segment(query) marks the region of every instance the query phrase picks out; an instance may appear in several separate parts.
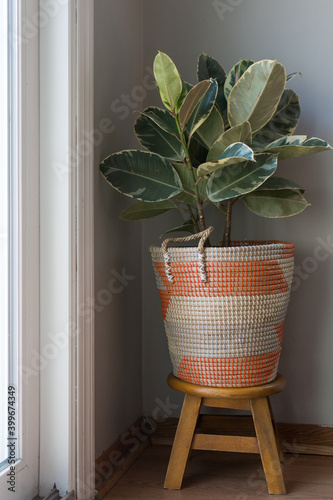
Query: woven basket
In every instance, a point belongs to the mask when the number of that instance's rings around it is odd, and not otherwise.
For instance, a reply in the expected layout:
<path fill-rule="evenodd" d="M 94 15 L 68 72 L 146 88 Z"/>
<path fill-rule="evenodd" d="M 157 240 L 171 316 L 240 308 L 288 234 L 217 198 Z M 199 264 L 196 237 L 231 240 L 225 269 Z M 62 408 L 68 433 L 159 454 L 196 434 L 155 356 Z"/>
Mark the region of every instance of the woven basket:
<path fill-rule="evenodd" d="M 285 316 L 289 300 L 294 264 L 294 244 L 276 241 L 262 242 L 234 242 L 232 247 L 204 247 L 205 240 L 212 228 L 187 239 L 202 236 L 198 247 L 174 247 L 167 249 L 167 244 L 173 241 L 184 241 L 184 237 L 165 240 L 162 247 L 150 247 L 162 307 L 162 311 L 174 375 L 183 380 L 201 385 L 217 387 L 247 387 L 261 385 L 273 381 L 276 377 L 281 348 Z"/>

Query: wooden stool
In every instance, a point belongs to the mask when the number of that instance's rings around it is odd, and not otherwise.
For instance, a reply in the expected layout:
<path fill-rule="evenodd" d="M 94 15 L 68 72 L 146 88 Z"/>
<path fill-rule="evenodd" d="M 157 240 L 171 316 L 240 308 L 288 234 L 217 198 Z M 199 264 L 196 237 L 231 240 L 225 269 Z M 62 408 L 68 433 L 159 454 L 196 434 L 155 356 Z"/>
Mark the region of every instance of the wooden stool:
<path fill-rule="evenodd" d="M 256 453 L 260 454 L 269 494 L 282 494 L 286 493 L 280 461 L 282 462 L 282 456 L 273 415 L 269 399 L 270 395 L 280 392 L 284 389 L 286 382 L 283 376 L 279 374 L 274 382 L 264 385 L 246 388 L 217 388 L 197 385 L 180 380 L 171 373 L 168 377 L 168 384 L 171 388 L 186 393 L 174 441 L 167 471 L 164 487 L 170 489 L 180 489 L 190 449 L 209 450 L 235 452 Z M 251 410 L 255 429 L 256 437 L 212 435 L 195 432 L 201 405 L 211 407 Z"/>

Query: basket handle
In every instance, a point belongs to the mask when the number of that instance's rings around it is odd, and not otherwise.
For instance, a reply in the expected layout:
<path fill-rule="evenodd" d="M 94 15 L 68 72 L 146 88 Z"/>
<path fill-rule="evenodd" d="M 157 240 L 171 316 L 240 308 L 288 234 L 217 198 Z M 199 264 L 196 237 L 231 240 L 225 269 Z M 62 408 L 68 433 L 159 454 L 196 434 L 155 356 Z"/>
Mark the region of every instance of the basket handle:
<path fill-rule="evenodd" d="M 186 242 L 194 240 L 200 238 L 198 246 L 198 261 L 200 278 L 202 282 L 207 282 L 207 276 L 205 268 L 205 263 L 204 246 L 207 239 L 214 229 L 211 225 L 205 230 L 201 232 L 185 237 L 172 237 L 165 239 L 162 243 L 161 247 L 163 254 L 165 265 L 165 270 L 166 276 L 169 282 L 173 283 L 174 282 L 170 264 L 170 254 L 167 248 L 167 245 L 172 242 Z"/>

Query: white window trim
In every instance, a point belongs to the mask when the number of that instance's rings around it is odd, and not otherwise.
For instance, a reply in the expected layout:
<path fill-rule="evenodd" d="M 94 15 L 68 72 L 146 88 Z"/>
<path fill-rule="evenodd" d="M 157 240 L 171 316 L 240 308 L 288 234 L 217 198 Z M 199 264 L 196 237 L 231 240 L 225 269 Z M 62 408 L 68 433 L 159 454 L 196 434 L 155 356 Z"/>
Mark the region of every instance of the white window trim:
<path fill-rule="evenodd" d="M 22 267 L 21 304 L 20 317 L 25 319 L 20 330 L 22 350 L 21 354 L 23 365 L 28 366 L 31 351 L 39 347 L 39 219 L 39 87 L 38 80 L 39 74 L 38 35 L 27 44 L 22 44 L 22 58 L 21 95 L 23 105 L 21 123 L 22 127 L 21 134 L 22 145 L 20 162 L 21 174 L 21 233 L 22 251 L 19 259 Z M 23 490 L 24 499 L 26 499 L 26 489 L 31 480 L 30 476 L 33 475 L 34 479 L 38 478 L 38 460 L 39 442 L 39 413 L 35 410 L 39 408 L 39 379 L 37 375 L 37 383 L 32 382 L 27 384 L 27 392 L 21 402 L 23 414 L 22 430 L 23 438 L 23 457 L 25 449 L 28 465 L 24 470 L 20 482 L 20 486 Z M 23 0 L 22 5 L 22 19 L 29 19 L 39 6 L 37 0 Z M 25 383 L 21 379 L 21 384 Z"/>
<path fill-rule="evenodd" d="M 72 324 L 67 353 L 67 405 L 68 442 L 65 438 L 57 458 L 50 463 L 55 467 L 40 467 L 40 494 L 47 494 L 54 481 L 62 494 L 66 491 L 75 490 L 77 500 L 94 499 L 95 450 L 94 405 L 94 324 L 86 321 L 85 307 L 89 307 L 94 294 L 94 269 L 93 184 L 94 154 L 93 147 L 88 138 L 94 124 L 93 99 L 93 0 L 72 0 L 68 3 L 61 0 L 61 5 L 66 4 L 68 20 L 68 90 L 67 113 L 64 119 L 68 125 L 67 145 L 70 159 L 67 165 L 64 180 L 68 194 L 68 221 L 64 221 L 68 230 L 68 283 L 68 323 Z M 42 431 L 41 456 L 45 456 L 49 453 L 47 431 L 53 429 L 48 420 L 50 416 L 49 407 L 52 403 L 52 393 L 48 396 L 45 390 L 47 384 L 41 394 L 41 425 Z M 42 372 L 41 377 L 48 380 L 56 371 L 54 367 Z M 41 347 L 45 343 L 50 323 L 47 328 L 41 331 Z M 41 190 L 46 188 L 49 177 L 41 181 Z M 47 284 L 47 271 L 41 267 L 44 274 L 44 288 Z M 41 72 L 45 66 L 45 61 L 41 60 Z M 59 368 L 63 367 L 63 362 L 59 359 Z M 58 477 L 53 476 L 56 468 Z M 54 408 L 55 415 L 59 408 Z"/>
<path fill-rule="evenodd" d="M 20 403 L 22 414 L 22 458 L 16 465 L 17 478 L 15 500 L 27 500 L 38 494 L 48 494 L 55 481 L 61 494 L 74 489 L 77 500 L 93 499 L 95 494 L 94 481 L 95 454 L 94 401 L 94 322 L 86 322 L 85 307 L 89 307 L 94 294 L 94 276 L 93 179 L 94 159 L 93 145 L 86 139 L 93 130 L 93 0 L 53 0 L 67 9 L 68 29 L 67 43 L 68 57 L 68 99 L 64 115 L 68 127 L 67 140 L 69 151 L 76 151 L 69 163 L 66 182 L 67 196 L 67 219 L 64 223 L 68 235 L 65 240 L 68 270 L 64 282 L 68 294 L 67 317 L 72 332 L 65 355 L 66 373 L 61 382 L 64 389 L 65 404 L 66 438 L 61 440 L 56 462 L 49 462 L 56 467 L 45 468 L 38 460 L 40 455 L 49 458 L 54 450 L 48 445 L 47 434 L 60 431 L 52 428 L 52 423 L 46 420 L 50 404 L 55 417 L 61 409 L 53 405 L 52 389 L 58 382 L 62 372 L 57 372 L 57 361 L 62 369 L 64 360 L 55 359 L 28 379 L 25 395 Z M 41 354 L 49 332 L 49 324 L 40 329 L 45 311 L 40 311 L 40 296 L 45 288 L 45 269 L 40 283 L 40 251 L 43 235 L 39 233 L 40 211 L 40 190 L 45 189 L 45 179 L 39 177 L 40 134 L 39 121 L 40 98 L 39 93 L 39 77 L 45 66 L 45 59 L 40 66 L 39 47 L 39 29 L 27 42 L 19 44 L 22 52 L 20 99 L 22 97 L 21 163 L 25 162 L 20 186 L 22 203 L 20 208 L 21 222 L 20 226 L 22 274 L 20 311 L 26 320 L 21 326 L 21 348 L 19 364 L 27 369 L 32 366 L 32 352 Z M 44 0 L 21 0 L 22 18 L 36 28 L 36 14 Z M 6 469 L 0 477 L 0 497 L 7 498 Z M 82 156 L 79 149 L 83 138 L 90 147 Z M 49 29 L 59 29 L 51 15 L 48 25 Z"/>
<path fill-rule="evenodd" d="M 16 500 L 27 500 L 27 495 L 33 497 L 38 493 L 39 418 L 39 375 L 26 379 L 26 369 L 29 369 L 31 353 L 39 350 L 39 112 L 39 91 L 38 81 L 39 75 L 38 36 L 34 37 L 27 44 L 20 38 L 21 30 L 18 26 L 14 36 L 18 37 L 18 53 L 16 62 L 18 69 L 18 98 L 21 110 L 19 118 L 18 141 L 19 156 L 18 161 L 19 193 L 20 203 L 18 209 L 19 226 L 18 231 L 19 248 L 18 261 L 18 303 L 19 317 L 25 319 L 18 324 L 18 332 L 20 349 L 18 355 L 19 377 L 17 391 L 18 395 L 17 414 L 21 439 L 18 448 L 19 461 L 15 465 L 15 493 L 8 492 L 7 475 L 8 467 L 2 471 L 0 479 L 0 489 L 1 497 L 6 499 L 8 495 L 14 495 Z M 22 0 L 20 4 L 21 10 L 21 19 L 29 20 L 38 8 L 38 0 Z"/>
<path fill-rule="evenodd" d="M 93 146 L 84 155 L 80 154 L 80 143 L 93 129 L 93 0 L 73 0 L 67 4 L 68 28 L 68 101 L 67 110 L 68 136 L 67 141 L 69 150 L 77 152 L 68 166 L 67 188 L 68 220 L 64 221 L 68 231 L 67 249 L 68 257 L 67 287 L 68 291 L 68 319 L 75 334 L 70 336 L 68 344 L 66 377 L 63 382 L 68 398 L 66 406 L 68 437 L 61 442 L 62 450 L 55 471 L 39 468 L 38 459 L 41 452 L 53 454 L 52 447 L 48 447 L 47 432 L 52 433 L 53 429 L 45 420 L 47 413 L 42 410 L 52 403 L 52 393 L 40 401 L 39 378 L 43 377 L 54 384 L 60 374 L 55 370 L 41 370 L 29 377 L 25 395 L 19 403 L 22 414 L 22 458 L 16 465 L 16 500 L 26 500 L 40 493 L 48 493 L 55 481 L 62 495 L 67 490 L 75 490 L 77 500 L 94 499 L 94 409 L 94 325 L 85 321 L 84 308 L 94 295 L 93 224 Z M 39 295 L 40 250 L 39 217 L 40 211 L 39 180 L 39 33 L 20 44 L 21 54 L 20 96 L 22 111 L 20 137 L 22 154 L 20 158 L 21 172 L 20 242 L 21 246 L 20 260 L 22 281 L 20 285 L 21 294 L 20 313 L 27 320 L 21 324 L 20 339 L 21 347 L 19 365 L 28 370 L 31 365 L 31 352 L 37 352 L 45 344 L 47 331 L 41 331 L 41 344 L 39 344 L 40 318 Z M 34 25 L 39 6 L 39 0 L 22 0 L 22 18 Z M 7 498 L 6 468 L 0 478 L 1 497 Z M 40 431 L 44 428 L 44 442 L 40 445 Z M 59 408 L 53 407 L 52 410 L 56 416 Z M 21 376 L 26 374 L 21 368 Z M 59 4 L 66 4 L 63 0 Z"/>
<path fill-rule="evenodd" d="M 85 309 L 94 295 L 94 147 L 89 138 L 94 128 L 94 96 L 93 92 L 94 70 L 94 0 L 76 0 L 77 12 L 77 33 L 76 52 L 77 56 L 76 109 L 77 126 L 76 143 L 76 148 L 79 152 L 82 141 L 88 142 L 89 147 L 86 154 L 77 156 L 79 160 L 76 166 L 77 208 L 77 293 L 76 301 L 77 327 L 79 334 L 77 338 L 77 427 L 77 465 L 76 488 L 78 500 L 85 500 L 89 498 L 94 498 L 95 488 L 95 375 L 94 322 L 86 320 Z"/>

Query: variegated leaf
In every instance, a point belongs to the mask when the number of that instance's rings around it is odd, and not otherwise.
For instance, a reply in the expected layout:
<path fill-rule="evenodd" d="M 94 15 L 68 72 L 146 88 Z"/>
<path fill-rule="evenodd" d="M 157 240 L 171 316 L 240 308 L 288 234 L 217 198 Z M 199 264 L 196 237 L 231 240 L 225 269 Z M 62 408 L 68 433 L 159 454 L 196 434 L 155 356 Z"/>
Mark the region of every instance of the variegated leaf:
<path fill-rule="evenodd" d="M 268 145 L 265 151 L 275 153 L 273 154 L 278 154 L 279 160 L 296 157 L 309 155 L 333 149 L 327 142 L 321 139 L 312 137 L 314 138 L 307 139 L 306 136 L 289 136 L 284 138 L 279 139 Z"/>
<path fill-rule="evenodd" d="M 257 162 L 250 161 L 245 164 L 236 165 L 230 165 L 216 171 L 212 175 L 209 179 L 207 185 L 207 190 L 208 196 L 211 201 L 216 202 L 239 197 L 256 189 L 269 177 L 274 173 L 277 167 L 277 159 L 276 155 L 261 154 L 257 156 Z"/>
<path fill-rule="evenodd" d="M 131 221 L 140 220 L 154 217 L 161 214 L 173 209 L 178 209 L 177 205 L 173 201 L 169 200 L 157 202 L 148 202 L 140 201 L 136 203 L 129 206 L 122 211 L 119 217 L 124 220 Z"/>
<path fill-rule="evenodd" d="M 273 116 L 277 108 L 286 83 L 286 72 L 284 66 L 276 61 L 268 60 L 263 60 L 253 64 L 244 72 L 242 76 L 231 90 L 228 100 L 228 118 L 231 126 L 237 125 L 245 121 L 249 121 L 251 125 L 253 133 L 262 128 Z"/>
<path fill-rule="evenodd" d="M 243 143 L 239 142 L 231 145 L 226 148 L 221 155 L 219 155 L 216 161 L 210 162 L 206 162 L 200 165 L 197 170 L 197 176 L 200 177 L 211 173 L 219 169 L 224 168 L 228 165 L 234 165 L 238 163 L 243 163 L 249 161 L 254 161 L 254 155 L 252 149 Z"/>
<path fill-rule="evenodd" d="M 302 187 L 292 181 L 280 177 L 274 176 L 273 176 L 267 179 L 258 189 L 259 190 L 284 190 L 286 189 L 299 191 L 303 195 L 306 191 Z"/>
<path fill-rule="evenodd" d="M 254 64 L 254 61 L 250 60 L 240 60 L 230 71 L 227 76 L 226 79 L 224 87 L 224 95 L 226 100 L 227 100 L 232 89 L 244 72 L 253 64 Z"/>
<path fill-rule="evenodd" d="M 193 135 L 196 131 L 204 122 L 208 117 L 210 113 L 214 106 L 217 92 L 217 82 L 213 79 L 210 86 L 204 95 L 196 106 L 189 119 L 187 123 L 187 130 L 189 138 Z"/>
<path fill-rule="evenodd" d="M 189 168 L 183 163 L 174 163 L 173 166 L 178 174 L 181 181 L 184 190 L 175 197 L 176 200 L 186 204 L 196 204 L 195 195 L 195 185 L 196 179 L 193 178 L 193 175 Z M 207 181 L 205 178 L 204 182 L 198 182 L 198 186 L 200 201 L 203 202 L 206 200 L 207 196 L 206 187 Z"/>
<path fill-rule="evenodd" d="M 294 72 L 292 73 L 287 75 L 287 82 L 294 78 L 294 77 L 298 75 L 302 76 L 302 73 L 298 72 Z"/>
<path fill-rule="evenodd" d="M 251 127 L 250 123 L 246 121 L 229 129 L 221 134 L 211 147 L 208 153 L 207 157 L 207 161 L 216 161 L 220 155 L 224 152 L 227 147 L 234 143 L 238 142 L 242 142 L 251 147 L 252 135 Z"/>
<path fill-rule="evenodd" d="M 170 160 L 177 161 L 182 160 L 185 156 L 181 142 L 176 136 L 177 132 L 176 124 L 171 115 L 168 111 L 161 110 L 157 108 L 154 109 L 150 108 L 150 111 L 139 116 L 136 121 L 134 127 L 135 133 L 140 144 L 151 152 L 156 153 Z M 164 128 L 174 127 L 174 132 L 172 135 L 156 123 L 168 123 L 168 127 Z"/>
<path fill-rule="evenodd" d="M 254 135 L 252 145 L 254 150 L 259 151 L 263 150 L 272 142 L 284 136 L 293 134 L 297 126 L 301 111 L 299 99 L 298 95 L 290 89 L 285 89 L 281 97 L 277 110 L 271 120 L 261 129 Z"/>
<path fill-rule="evenodd" d="M 190 91 L 186 96 L 181 106 L 179 113 L 179 120 L 183 131 L 187 123 L 195 109 L 210 87 L 212 82 L 212 81 L 208 80 L 204 80 L 193 87 Z"/>
<path fill-rule="evenodd" d="M 180 226 L 178 226 L 167 231 L 160 235 L 160 238 L 166 235 L 167 234 L 175 232 L 186 232 L 191 234 L 195 234 L 196 232 L 196 230 L 193 223 L 191 222 L 187 222 Z"/>
<path fill-rule="evenodd" d="M 193 136 L 195 139 L 207 149 L 209 150 L 210 148 L 223 132 L 224 130 L 224 124 L 222 116 L 215 105 L 206 119 L 200 127 L 196 131 Z"/>
<path fill-rule="evenodd" d="M 188 166 L 183 163 L 173 163 L 173 166 L 177 173 L 180 179 L 183 188 L 182 192 L 176 195 L 175 198 L 176 200 L 186 204 L 193 204 L 195 200 L 194 195 L 194 181 L 193 176 Z"/>
<path fill-rule="evenodd" d="M 163 104 L 174 113 L 178 113 L 180 105 L 180 100 L 183 90 L 183 83 L 176 67 L 171 58 L 162 52 L 159 52 L 155 58 L 153 65 L 153 69 L 156 82 Z"/>
<path fill-rule="evenodd" d="M 197 75 L 198 81 L 200 81 L 211 78 L 216 80 L 218 84 L 218 90 L 216 98 L 216 103 L 222 115 L 224 123 L 227 121 L 227 103 L 224 96 L 224 87 L 226 76 L 226 74 L 224 70 L 216 60 L 212 57 L 204 53 L 201 53 L 198 59 L 197 71 Z"/>
<path fill-rule="evenodd" d="M 179 177 L 176 171 L 169 162 L 157 154 L 153 153 L 135 150 L 127 150 L 108 156 L 100 165 L 100 171 L 105 178 L 115 189 L 128 196 L 144 201 L 160 201 L 168 199 L 176 195 L 182 191 L 182 185 Z"/>
<path fill-rule="evenodd" d="M 161 128 L 168 133 L 175 136 L 178 140 L 180 137 L 177 127 L 175 119 L 170 111 L 153 106 L 149 106 L 142 111 L 140 115 L 147 115 L 153 121 Z"/>
<path fill-rule="evenodd" d="M 280 190 L 258 190 L 247 195 L 243 199 L 244 202 L 248 209 L 257 215 L 269 218 L 280 218 L 292 216 L 300 213 L 309 205 L 303 196 L 295 190 L 287 189 L 282 189 Z"/>
<path fill-rule="evenodd" d="M 182 83 L 182 89 L 180 97 L 178 103 L 179 110 L 183 102 L 187 95 L 193 87 L 193 85 L 188 82 L 184 81 L 181 77 Z"/>

